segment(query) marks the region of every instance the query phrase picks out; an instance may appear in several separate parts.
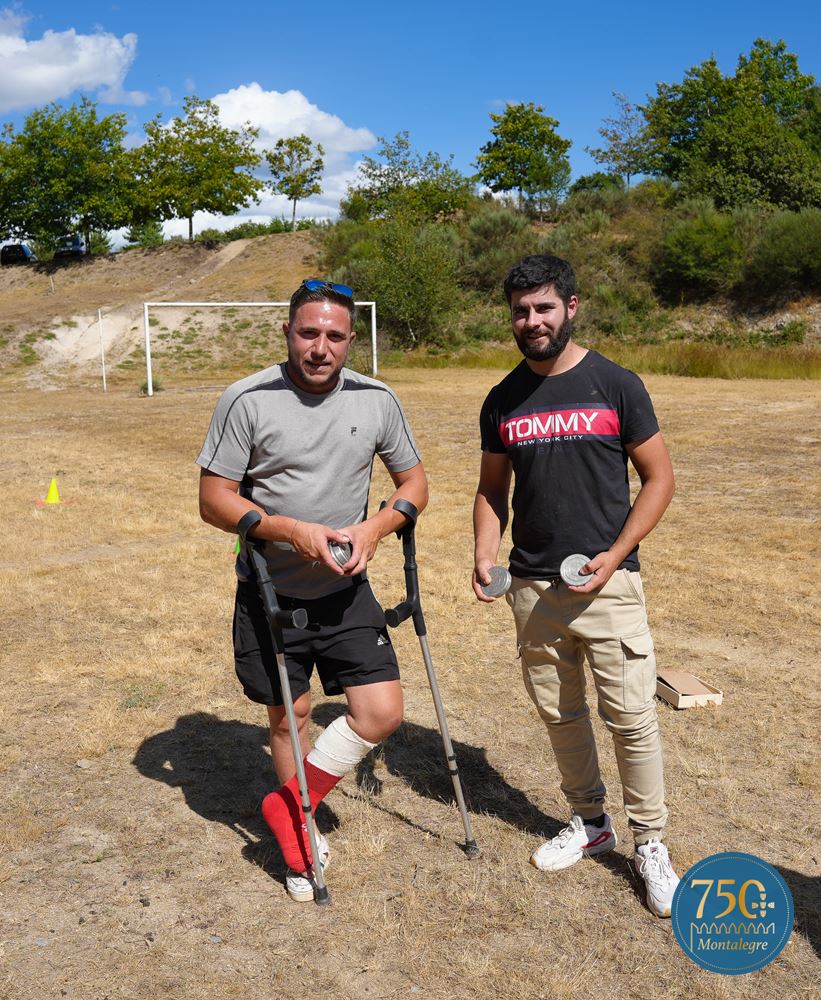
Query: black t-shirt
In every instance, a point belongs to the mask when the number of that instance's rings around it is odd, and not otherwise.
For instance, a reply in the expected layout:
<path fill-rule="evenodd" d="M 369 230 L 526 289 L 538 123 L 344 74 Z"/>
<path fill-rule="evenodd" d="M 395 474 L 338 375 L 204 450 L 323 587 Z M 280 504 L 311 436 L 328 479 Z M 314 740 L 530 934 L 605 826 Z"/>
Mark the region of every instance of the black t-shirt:
<path fill-rule="evenodd" d="M 591 557 L 611 547 L 629 514 L 630 500 L 625 445 L 648 438 L 659 430 L 650 397 L 638 376 L 590 350 L 574 368 L 555 376 L 539 376 L 523 361 L 487 395 L 480 417 L 482 450 L 509 455 L 514 473 L 511 573 L 531 580 L 557 574 L 563 558 L 577 552 Z M 637 546 L 619 567 L 638 570 Z"/>

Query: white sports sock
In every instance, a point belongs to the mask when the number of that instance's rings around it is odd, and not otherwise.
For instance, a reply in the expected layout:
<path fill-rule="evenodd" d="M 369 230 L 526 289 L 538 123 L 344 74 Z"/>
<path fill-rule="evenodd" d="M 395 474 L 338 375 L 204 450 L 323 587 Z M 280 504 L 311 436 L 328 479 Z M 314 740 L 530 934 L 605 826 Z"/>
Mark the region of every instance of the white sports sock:
<path fill-rule="evenodd" d="M 340 716 L 329 725 L 320 735 L 307 757 L 308 761 L 317 768 L 327 773 L 341 778 L 353 769 L 377 744 L 366 741 L 351 729 L 345 716 Z"/>

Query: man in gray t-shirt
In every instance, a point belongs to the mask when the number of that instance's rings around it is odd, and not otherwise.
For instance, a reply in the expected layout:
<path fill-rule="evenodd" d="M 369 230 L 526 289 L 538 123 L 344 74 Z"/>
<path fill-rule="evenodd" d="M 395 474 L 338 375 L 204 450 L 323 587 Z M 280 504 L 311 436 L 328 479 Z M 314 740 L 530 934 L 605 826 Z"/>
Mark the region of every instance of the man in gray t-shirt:
<path fill-rule="evenodd" d="M 380 608 L 367 583 L 366 568 L 381 539 L 406 523 L 404 517 L 393 509 L 393 501 L 403 497 L 422 511 L 427 502 L 427 480 L 400 402 L 386 385 L 343 368 L 354 333 L 353 291 L 345 286 L 310 279 L 292 295 L 288 321 L 284 326 L 289 360 L 230 385 L 217 404 L 200 456 L 200 513 L 206 522 L 233 533 L 245 512 L 256 509 L 264 516 L 250 534 L 264 541 L 266 559 L 281 606 L 308 608 L 311 630 L 284 629 L 285 655 L 313 806 L 379 742 L 395 731 L 403 716 L 403 702 L 398 669 Z M 236 670 L 249 699 L 267 705 L 273 762 L 282 787 L 265 798 L 262 813 L 278 840 L 289 869 L 286 885 L 292 899 L 313 899 L 312 885 L 304 875 L 312 862 L 302 823 L 295 769 L 270 633 L 245 550 L 237 558 L 238 583 L 233 630 Z M 316 665 L 326 694 L 346 694 L 347 715 L 335 720 L 309 747 L 310 676 Z M 373 456 L 378 455 L 393 478 L 396 490 L 385 508 L 368 518 L 367 506 Z M 353 550 L 348 562 L 339 567 L 329 549 L 330 542 L 349 542 Z M 327 843 L 320 837 L 321 864 L 327 863 Z"/>

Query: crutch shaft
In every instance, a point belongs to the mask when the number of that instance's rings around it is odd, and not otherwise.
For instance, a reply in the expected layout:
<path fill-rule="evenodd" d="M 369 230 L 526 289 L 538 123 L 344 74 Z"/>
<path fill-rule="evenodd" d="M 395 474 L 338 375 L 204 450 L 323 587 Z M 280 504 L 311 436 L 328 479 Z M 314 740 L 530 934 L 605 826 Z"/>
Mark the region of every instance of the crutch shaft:
<path fill-rule="evenodd" d="M 465 831 L 465 849 L 469 856 L 479 851 L 473 834 L 472 827 L 466 805 L 447 720 L 426 635 L 419 635 L 420 645 L 431 691 L 448 767 L 451 777 L 455 796 Z"/>
<path fill-rule="evenodd" d="M 473 835 L 444 709 L 426 635 L 426 625 L 421 605 L 415 547 L 415 527 L 417 516 L 417 508 L 408 501 L 398 499 L 392 506 L 407 518 L 406 524 L 397 532 L 403 546 L 406 598 L 393 608 L 385 610 L 386 623 L 391 627 L 396 627 L 408 618 L 412 618 L 416 634 L 419 639 L 435 709 L 448 767 L 465 832 L 465 852 L 468 857 L 476 857 L 480 852 Z"/>
<path fill-rule="evenodd" d="M 261 599 L 269 621 L 275 652 L 279 682 L 285 709 L 300 795 L 302 810 L 312 855 L 312 868 L 315 886 L 314 898 L 319 905 L 330 904 L 330 897 L 324 878 L 318 847 L 318 841 L 306 778 L 298 727 L 284 654 L 284 644 L 281 630 L 283 625 L 305 628 L 308 621 L 307 614 L 303 608 L 287 612 L 279 608 L 265 558 L 253 540 L 248 538 L 248 533 L 262 518 L 256 511 L 248 511 L 238 523 L 238 532 L 246 543 L 258 585 Z"/>

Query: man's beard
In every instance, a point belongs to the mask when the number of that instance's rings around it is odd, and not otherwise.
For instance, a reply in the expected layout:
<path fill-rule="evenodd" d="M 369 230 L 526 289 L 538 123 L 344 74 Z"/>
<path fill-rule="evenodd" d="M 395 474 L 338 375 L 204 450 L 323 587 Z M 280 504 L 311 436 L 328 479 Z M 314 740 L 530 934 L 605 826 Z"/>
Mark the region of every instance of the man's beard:
<path fill-rule="evenodd" d="M 549 338 L 547 346 L 541 347 L 528 343 L 526 336 L 520 337 L 516 336 L 516 342 L 521 352 L 526 358 L 536 361 L 543 361 L 558 356 L 565 348 L 570 340 L 572 333 L 572 322 L 567 315 L 567 309 L 565 309 L 565 318 L 554 338 Z"/>

